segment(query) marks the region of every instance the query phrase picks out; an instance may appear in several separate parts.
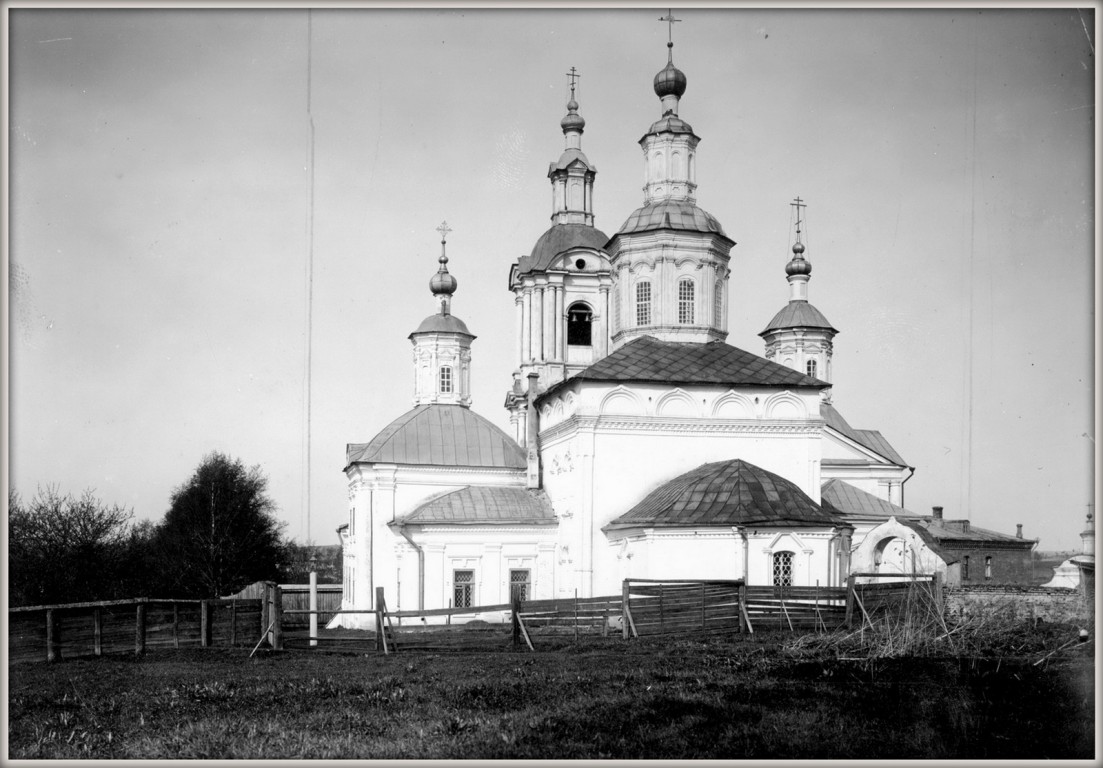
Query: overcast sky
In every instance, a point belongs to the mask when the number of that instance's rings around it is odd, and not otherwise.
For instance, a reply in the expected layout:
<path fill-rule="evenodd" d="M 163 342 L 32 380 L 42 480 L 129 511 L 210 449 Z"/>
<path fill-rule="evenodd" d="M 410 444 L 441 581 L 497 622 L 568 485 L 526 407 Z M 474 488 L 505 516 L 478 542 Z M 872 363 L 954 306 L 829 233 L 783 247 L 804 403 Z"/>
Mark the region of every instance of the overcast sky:
<path fill-rule="evenodd" d="M 508 269 L 550 225 L 548 166 L 562 152 L 568 69 L 578 68 L 584 151 L 596 167 L 596 226 L 611 236 L 642 201 L 643 160 L 637 141 L 660 114 L 651 79 L 666 63 L 665 8 L 622 10 L 345 10 L 306 10 L 14 9 L 10 15 L 10 482 L 25 498 L 47 484 L 133 507 L 138 518 L 161 519 L 173 491 L 213 449 L 263 467 L 290 536 L 307 537 L 304 393 L 307 330 L 311 327 L 310 538 L 332 544 L 346 515 L 345 445 L 368 440 L 412 405 L 411 331 L 436 308 L 427 286 L 439 254 L 438 224 L 448 221 L 450 268 L 460 283 L 452 309 L 473 331 L 473 408 L 508 429 L 503 400 L 517 362 Z M 905 487 L 905 505 L 918 513 L 937 505 L 980 526 L 1040 538 L 1041 549 L 1078 549 L 1094 478 L 1094 16 L 1089 10 L 676 10 L 674 60 L 689 80 L 679 113 L 698 133 L 698 204 L 718 218 L 733 240 L 729 343 L 762 355 L 761 330 L 786 300 L 792 198 L 807 200 L 806 255 L 814 266 L 808 297 L 835 326 L 834 403 L 854 428 L 879 429 L 917 472 Z M 307 321 L 307 263 L 313 252 L 313 322 Z M 308 174 L 313 120 L 313 218 Z"/>

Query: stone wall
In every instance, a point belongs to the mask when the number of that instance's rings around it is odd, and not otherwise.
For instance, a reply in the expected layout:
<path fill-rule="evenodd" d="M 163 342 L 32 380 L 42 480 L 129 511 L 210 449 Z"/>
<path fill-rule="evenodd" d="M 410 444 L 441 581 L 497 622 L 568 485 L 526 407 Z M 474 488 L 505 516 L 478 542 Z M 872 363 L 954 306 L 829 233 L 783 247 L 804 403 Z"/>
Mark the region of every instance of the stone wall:
<path fill-rule="evenodd" d="M 1094 602 L 1076 589 L 984 584 L 945 588 L 944 594 L 946 614 L 954 618 L 990 614 L 1008 618 L 1038 619 L 1050 622 L 1082 623 L 1094 619 Z"/>

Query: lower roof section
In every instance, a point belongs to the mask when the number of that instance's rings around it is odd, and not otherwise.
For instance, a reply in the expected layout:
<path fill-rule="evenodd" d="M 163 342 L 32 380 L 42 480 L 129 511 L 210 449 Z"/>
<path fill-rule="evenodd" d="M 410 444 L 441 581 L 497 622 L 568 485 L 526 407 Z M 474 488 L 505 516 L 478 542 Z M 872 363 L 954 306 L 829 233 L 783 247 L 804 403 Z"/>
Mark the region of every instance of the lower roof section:
<path fill-rule="evenodd" d="M 464 488 L 436 496 L 423 503 L 412 512 L 394 524 L 399 526 L 436 524 L 441 525 L 455 524 L 461 525 L 514 524 L 556 525 L 557 521 L 548 498 L 543 491 L 514 487 L 486 486 L 469 486 Z"/>

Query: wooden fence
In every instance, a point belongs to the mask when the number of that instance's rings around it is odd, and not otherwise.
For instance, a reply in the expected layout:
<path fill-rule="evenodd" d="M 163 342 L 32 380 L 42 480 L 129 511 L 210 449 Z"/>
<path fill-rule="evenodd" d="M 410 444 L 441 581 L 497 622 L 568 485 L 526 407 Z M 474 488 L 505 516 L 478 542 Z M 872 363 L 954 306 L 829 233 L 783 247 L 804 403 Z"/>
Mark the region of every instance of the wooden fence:
<path fill-rule="evenodd" d="M 905 578 L 898 574 L 856 573 L 849 577 L 846 592 L 846 626 L 852 626 L 856 621 L 871 624 L 881 618 L 887 617 L 896 619 L 934 617 L 941 621 L 944 611 L 943 587 L 941 575 L 937 573 L 925 574 L 908 574 Z"/>
<path fill-rule="evenodd" d="M 310 609 L 310 584 L 281 584 L 282 608 L 284 612 L 283 627 L 292 630 L 304 628 L 309 625 L 309 613 L 299 613 Z M 318 624 L 323 627 L 340 611 L 343 588 L 341 584 L 315 584 L 316 593 Z M 275 582 L 258 581 L 229 597 L 240 599 L 264 599 Z"/>
<path fill-rule="evenodd" d="M 743 608 L 745 587 L 742 580 L 722 580 L 712 581 L 628 579 L 623 582 L 622 593 L 623 615 L 621 628 L 623 637 L 678 634 L 686 635 L 739 632 L 747 630 L 746 614 Z"/>
<path fill-rule="evenodd" d="M 252 646 L 259 641 L 262 631 L 263 601 L 246 599 L 178 600 L 139 598 L 129 600 L 107 601 L 13 608 L 8 610 L 8 662 L 55 660 L 125 652 L 141 653 L 150 648 L 210 647 Z"/>

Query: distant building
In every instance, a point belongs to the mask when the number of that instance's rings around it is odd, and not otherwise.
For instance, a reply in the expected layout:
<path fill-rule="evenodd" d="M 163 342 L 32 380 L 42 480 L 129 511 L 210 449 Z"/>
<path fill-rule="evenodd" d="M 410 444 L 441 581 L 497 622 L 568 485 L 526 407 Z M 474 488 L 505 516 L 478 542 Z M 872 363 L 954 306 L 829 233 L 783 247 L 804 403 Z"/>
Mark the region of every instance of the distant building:
<path fill-rule="evenodd" d="M 595 167 L 581 150 L 584 122 L 573 92 L 561 124 L 566 148 L 546 172 L 552 188 L 551 227 L 509 269 L 509 287 L 514 296 L 517 366 L 505 399 L 512 435 L 471 411 L 469 376 L 473 334 L 450 310 L 458 281 L 449 273 L 444 224 L 440 265 L 429 286 L 440 307 L 412 333 L 415 405 L 367 443 L 348 444 L 345 472 L 349 482 L 349 522 L 342 527 L 345 608 L 371 608 L 380 586 L 390 609 L 501 604 L 511 600 L 619 593 L 623 578 L 740 578 L 763 585 L 840 585 L 853 569 L 947 571 L 971 563 L 968 577 L 1019 578 L 1019 558 L 1033 543 L 904 511 L 903 486 L 913 471 L 878 431 L 853 429 L 831 403 L 833 339 L 838 332 L 807 299 L 812 264 L 805 258 L 799 197 L 795 241 L 785 270 L 790 300 L 763 329 L 764 357 L 726 344 L 733 240 L 696 201 L 697 134 L 678 112 L 688 79 L 672 63 L 672 55 L 653 81 L 661 114 L 640 139 L 645 171 L 644 201 L 611 237 L 594 227 Z"/>
<path fill-rule="evenodd" d="M 1080 553 L 1069 558 L 1054 568 L 1054 574 L 1052 580 L 1041 586 L 1050 587 L 1059 587 L 1079 589 L 1088 597 L 1094 597 L 1094 574 L 1095 554 L 1094 521 L 1090 508 L 1086 516 L 1086 527 L 1081 533 L 1082 545 Z"/>

